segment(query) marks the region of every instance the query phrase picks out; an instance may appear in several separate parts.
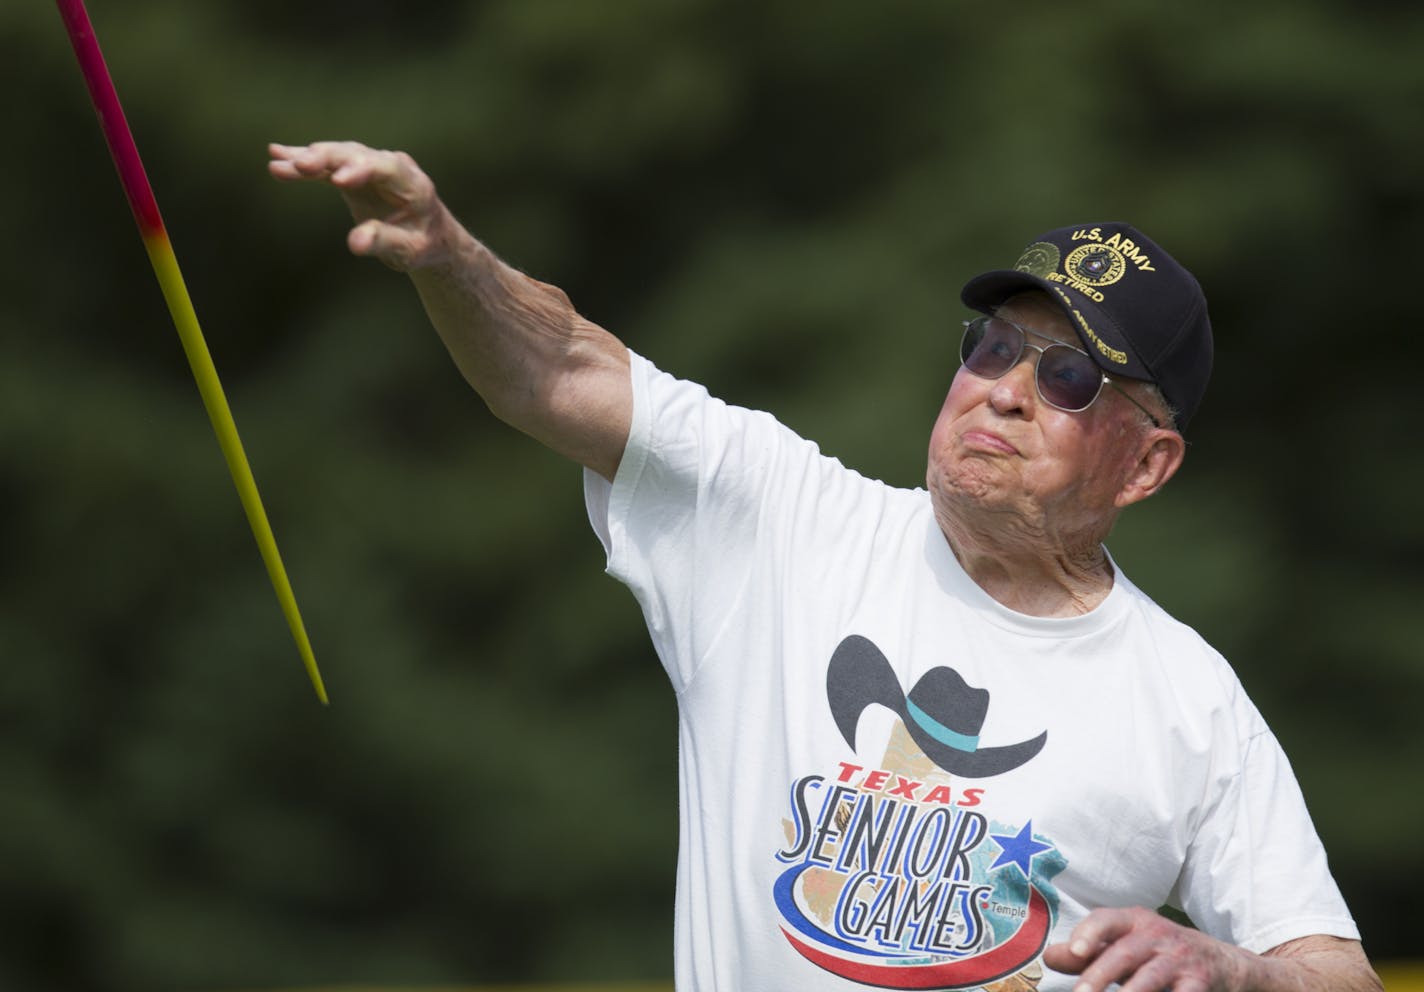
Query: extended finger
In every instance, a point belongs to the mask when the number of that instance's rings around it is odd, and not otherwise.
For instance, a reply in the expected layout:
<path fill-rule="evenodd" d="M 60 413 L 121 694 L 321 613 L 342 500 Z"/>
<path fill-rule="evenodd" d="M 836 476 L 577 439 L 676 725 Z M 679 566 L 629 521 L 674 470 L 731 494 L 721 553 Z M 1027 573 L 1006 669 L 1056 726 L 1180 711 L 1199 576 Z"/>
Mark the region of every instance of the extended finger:
<path fill-rule="evenodd" d="M 268 165 L 269 173 L 278 179 L 289 180 L 295 180 L 303 178 L 297 169 L 292 159 L 297 150 L 288 146 L 281 145 L 269 142 L 268 151 L 270 159 Z"/>
<path fill-rule="evenodd" d="M 421 174 L 407 154 L 350 145 L 333 150 L 327 150 L 320 161 L 329 168 L 330 181 L 339 187 L 348 189 L 375 184 L 396 195 L 408 198 L 413 191 L 416 177 Z"/>
<path fill-rule="evenodd" d="M 1210 992 L 1211 985 L 1200 976 L 1185 974 L 1171 962 L 1164 958 L 1158 957 L 1148 962 L 1138 969 L 1129 980 L 1123 982 L 1120 987 L 1120 992 Z"/>
<path fill-rule="evenodd" d="M 326 141 L 302 145 L 269 144 L 268 150 L 272 160 L 268 166 L 279 178 L 302 179 L 333 179 L 344 171 L 348 176 L 368 171 L 370 161 L 380 156 L 390 157 L 390 153 L 378 152 L 356 142 L 339 142 Z"/>
<path fill-rule="evenodd" d="M 1106 944 L 1095 944 L 1062 942 L 1050 945 L 1045 948 L 1043 958 L 1045 964 L 1055 971 L 1070 974 L 1080 974 L 1095 957 L 1105 949 Z M 1076 946 L 1081 949 L 1081 953 L 1072 949 Z"/>
<path fill-rule="evenodd" d="M 1153 977 L 1157 975 L 1159 966 L 1153 961 L 1154 951 L 1148 942 L 1126 938 L 1115 941 L 1095 957 L 1094 961 L 1081 971 L 1079 980 L 1073 987 L 1073 992 L 1103 992 L 1115 983 L 1126 983 L 1130 979 L 1136 983 L 1138 976 L 1145 976 L 1146 984 L 1134 984 L 1134 992 L 1157 992 L 1173 988 L 1172 981 L 1175 976 L 1168 970 L 1162 973 L 1160 980 Z"/>
<path fill-rule="evenodd" d="M 286 145 L 274 142 L 267 145 L 270 158 L 269 171 L 276 177 L 286 179 L 313 179 L 326 178 L 340 164 L 337 143 L 318 143 L 307 145 Z"/>
<path fill-rule="evenodd" d="M 1071 971 L 1081 971 L 1082 967 L 1094 960 L 1115 941 L 1131 932 L 1134 925 L 1134 915 L 1131 910 L 1123 909 L 1101 908 L 1094 910 L 1073 928 L 1065 945 L 1055 945 L 1065 951 L 1070 958 L 1065 964 L 1079 964 Z"/>

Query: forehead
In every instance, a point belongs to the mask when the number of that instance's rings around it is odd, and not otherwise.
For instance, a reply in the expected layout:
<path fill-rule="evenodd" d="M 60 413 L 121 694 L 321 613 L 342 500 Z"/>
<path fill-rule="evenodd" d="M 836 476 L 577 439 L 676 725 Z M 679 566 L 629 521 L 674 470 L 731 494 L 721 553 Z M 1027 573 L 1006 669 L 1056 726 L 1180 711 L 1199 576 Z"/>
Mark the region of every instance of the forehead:
<path fill-rule="evenodd" d="M 1080 347 L 1080 341 L 1066 315 L 1047 293 L 1035 290 L 1014 295 L 998 306 L 995 312 L 999 316 L 1045 336 L 1076 347 Z"/>

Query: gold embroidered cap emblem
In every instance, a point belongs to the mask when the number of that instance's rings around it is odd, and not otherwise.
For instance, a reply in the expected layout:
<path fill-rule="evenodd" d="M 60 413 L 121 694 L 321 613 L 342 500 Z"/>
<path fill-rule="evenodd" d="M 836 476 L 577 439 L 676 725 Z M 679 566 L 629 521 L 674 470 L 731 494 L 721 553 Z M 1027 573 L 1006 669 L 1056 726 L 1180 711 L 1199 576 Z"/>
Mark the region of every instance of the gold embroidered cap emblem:
<path fill-rule="evenodd" d="M 1064 265 L 1065 274 L 1079 282 L 1095 287 L 1106 286 L 1117 282 L 1126 271 L 1127 263 L 1122 253 L 1112 246 L 1101 244 L 1086 244 L 1075 249 L 1066 257 Z"/>

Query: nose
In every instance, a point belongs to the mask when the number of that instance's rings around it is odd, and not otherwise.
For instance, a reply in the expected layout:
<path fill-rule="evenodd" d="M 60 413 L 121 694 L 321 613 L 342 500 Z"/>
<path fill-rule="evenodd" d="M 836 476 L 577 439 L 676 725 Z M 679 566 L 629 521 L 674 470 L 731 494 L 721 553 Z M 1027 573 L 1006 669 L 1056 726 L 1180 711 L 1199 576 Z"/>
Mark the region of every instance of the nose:
<path fill-rule="evenodd" d="M 994 382 L 988 396 L 989 405 L 1000 415 L 1008 416 L 1016 414 L 1030 419 L 1033 414 L 1034 403 L 1037 398 L 1035 382 L 1037 352 L 1030 348 L 1026 348 L 1015 366 Z"/>

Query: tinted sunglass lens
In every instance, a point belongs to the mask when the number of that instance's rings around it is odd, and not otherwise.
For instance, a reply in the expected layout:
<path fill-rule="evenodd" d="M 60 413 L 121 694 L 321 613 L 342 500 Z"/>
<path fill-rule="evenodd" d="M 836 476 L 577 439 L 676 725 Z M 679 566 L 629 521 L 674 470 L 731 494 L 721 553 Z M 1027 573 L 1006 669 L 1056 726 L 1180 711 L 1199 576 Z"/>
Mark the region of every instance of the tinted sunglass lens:
<path fill-rule="evenodd" d="M 1097 396 L 1102 386 L 1102 374 L 1091 358 L 1069 347 L 1050 346 L 1041 354 L 1037 368 L 1037 383 L 1041 396 L 1051 404 L 1066 411 L 1080 411 L 1087 408 Z"/>
<path fill-rule="evenodd" d="M 987 378 L 997 378 L 1005 374 L 1017 361 L 1023 349 L 1023 335 L 1017 328 L 1002 321 L 986 318 L 979 318 L 969 323 L 961 345 L 961 359 L 965 367 L 975 374 Z"/>

